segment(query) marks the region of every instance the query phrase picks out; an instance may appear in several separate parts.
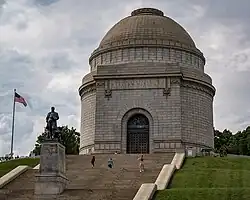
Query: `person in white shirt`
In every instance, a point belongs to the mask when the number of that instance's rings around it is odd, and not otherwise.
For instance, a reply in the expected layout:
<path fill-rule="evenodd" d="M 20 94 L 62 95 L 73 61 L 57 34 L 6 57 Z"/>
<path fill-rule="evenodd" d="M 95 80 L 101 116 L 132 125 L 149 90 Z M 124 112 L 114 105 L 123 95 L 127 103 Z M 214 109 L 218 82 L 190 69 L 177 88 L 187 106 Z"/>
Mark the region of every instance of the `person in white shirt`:
<path fill-rule="evenodd" d="M 142 154 L 138 159 L 139 161 L 139 167 L 140 173 L 143 172 L 144 172 L 144 159 Z"/>

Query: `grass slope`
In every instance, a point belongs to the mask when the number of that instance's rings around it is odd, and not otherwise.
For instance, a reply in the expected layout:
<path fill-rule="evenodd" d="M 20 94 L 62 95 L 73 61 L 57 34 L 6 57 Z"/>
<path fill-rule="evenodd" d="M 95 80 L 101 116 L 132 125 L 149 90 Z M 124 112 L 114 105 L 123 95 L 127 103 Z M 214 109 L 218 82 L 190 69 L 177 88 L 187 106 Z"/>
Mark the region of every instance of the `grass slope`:
<path fill-rule="evenodd" d="M 20 165 L 27 165 L 31 167 L 33 167 L 37 165 L 38 163 L 39 165 L 39 159 L 37 158 L 25 158 L 21 159 L 18 159 L 4 162 L 0 163 L 0 177 L 1 177 L 13 169 Z"/>
<path fill-rule="evenodd" d="M 198 158 L 190 158 L 186 159 L 185 163 L 182 169 L 176 172 L 171 182 L 168 190 L 160 191 L 156 192 L 155 200 L 201 200 L 199 199 L 208 200 L 230 200 L 232 199 L 237 200 L 241 200 L 250 199 L 250 159 L 246 158 L 227 158 L 202 157 Z"/>

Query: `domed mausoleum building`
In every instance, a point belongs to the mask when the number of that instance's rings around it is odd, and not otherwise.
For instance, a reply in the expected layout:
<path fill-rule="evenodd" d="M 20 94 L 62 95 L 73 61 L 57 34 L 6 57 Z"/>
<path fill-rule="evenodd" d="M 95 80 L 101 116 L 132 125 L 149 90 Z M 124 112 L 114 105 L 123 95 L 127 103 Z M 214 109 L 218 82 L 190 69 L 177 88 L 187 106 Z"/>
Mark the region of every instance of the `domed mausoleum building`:
<path fill-rule="evenodd" d="M 83 79 L 79 92 L 81 99 L 81 131 L 80 154 L 86 154 L 91 152 L 100 153 L 109 153 L 117 151 L 121 153 L 150 153 L 182 151 L 191 147 L 199 152 L 202 148 L 210 148 L 214 146 L 213 123 L 213 99 L 215 92 L 210 76 L 204 73 L 205 58 L 185 29 L 173 20 L 165 16 L 162 11 L 150 8 L 143 8 L 132 11 L 131 15 L 121 20 L 110 29 L 102 40 L 99 46 L 92 54 L 89 59 L 90 71 Z"/>

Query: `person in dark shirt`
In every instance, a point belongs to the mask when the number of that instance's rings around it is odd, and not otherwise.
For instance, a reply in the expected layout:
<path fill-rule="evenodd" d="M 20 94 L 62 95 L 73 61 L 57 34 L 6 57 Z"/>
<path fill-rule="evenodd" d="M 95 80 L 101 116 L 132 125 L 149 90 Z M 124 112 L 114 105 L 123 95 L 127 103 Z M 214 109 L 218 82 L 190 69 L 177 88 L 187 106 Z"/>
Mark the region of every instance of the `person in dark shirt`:
<path fill-rule="evenodd" d="M 95 161 L 95 156 L 93 156 L 91 160 L 92 169 L 94 167 Z"/>
<path fill-rule="evenodd" d="M 109 158 L 108 162 L 108 166 L 109 168 L 113 168 L 114 163 L 112 158 Z"/>

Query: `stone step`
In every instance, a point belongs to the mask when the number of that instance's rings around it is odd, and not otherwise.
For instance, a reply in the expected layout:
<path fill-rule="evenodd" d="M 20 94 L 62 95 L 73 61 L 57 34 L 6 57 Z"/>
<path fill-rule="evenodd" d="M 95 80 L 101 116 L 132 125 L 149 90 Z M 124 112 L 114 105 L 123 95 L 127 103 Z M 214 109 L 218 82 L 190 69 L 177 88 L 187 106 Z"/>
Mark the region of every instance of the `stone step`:
<path fill-rule="evenodd" d="M 91 158 L 90 156 L 79 156 L 79 158 L 77 157 L 71 157 L 70 160 L 71 161 L 67 160 L 67 165 L 66 167 L 68 170 L 79 169 L 80 166 L 83 169 L 92 167 L 91 166 L 91 162 L 90 164 Z M 138 166 L 139 162 L 136 158 L 137 157 L 131 157 L 133 158 L 129 159 L 125 157 L 124 158 L 119 155 L 120 156 L 114 155 L 117 157 L 113 157 L 114 162 L 114 166 L 122 166 L 125 168 L 129 168 L 135 166 L 139 167 Z M 161 166 L 165 163 L 169 163 L 171 162 L 173 157 L 169 156 L 168 157 L 153 159 L 146 157 L 144 160 L 144 161 L 145 166 L 152 167 L 150 168 L 159 167 L 163 167 Z M 105 158 L 101 157 L 102 158 L 96 157 L 95 167 L 102 167 L 107 168 L 107 165 L 108 157 Z"/>
<path fill-rule="evenodd" d="M 131 155 L 114 154 L 110 155 L 104 154 L 106 155 L 97 154 L 96 157 L 95 167 L 93 169 L 90 163 L 92 156 L 90 155 L 78 155 L 80 156 L 70 155 L 66 155 L 66 175 L 69 179 L 69 183 L 64 193 L 56 197 L 52 197 L 48 199 L 76 200 L 84 200 L 88 199 L 95 200 L 132 200 L 142 183 L 153 183 L 156 179 L 163 165 L 172 161 L 174 154 L 170 153 L 168 154 L 148 154 L 144 155 L 145 172 L 141 173 L 139 171 L 139 167 L 138 155 L 133 154 Z M 11 194 L 8 194 L 8 200 L 34 200 L 34 192 L 35 174 L 39 171 L 37 170 L 30 169 L 13 181 L 4 187 L 5 190 L 9 190 Z M 107 166 L 108 157 L 112 157 L 114 161 L 114 168 L 110 169 Z M 7 194 L 2 194 L 3 198 Z"/>
<path fill-rule="evenodd" d="M 3 187 L 3 189 L 12 190 L 12 189 L 25 190 L 33 190 L 34 188 L 35 178 L 35 174 L 39 172 L 37 171 L 39 170 L 29 169 L 24 173 L 22 174 L 17 178 L 13 181 L 10 182 L 10 183 Z"/>
<path fill-rule="evenodd" d="M 119 154 L 114 154 L 110 155 L 95 155 L 97 161 L 98 159 L 103 161 L 106 159 L 110 158 L 110 157 L 114 160 L 137 160 L 138 156 L 129 155 Z M 174 154 L 163 154 L 165 155 L 157 154 L 146 154 L 148 155 L 144 155 L 144 157 L 145 161 L 150 160 L 162 160 L 170 158 L 173 158 Z M 67 161 L 68 163 L 72 162 L 81 161 L 86 161 L 90 162 L 90 161 L 92 157 L 91 155 L 77 155 L 79 156 L 73 155 L 68 155 L 67 157 L 66 155 Z"/>
<path fill-rule="evenodd" d="M 10 192 L 8 190 L 4 189 L 0 189 L 0 200 L 7 200 L 7 194 Z"/>
<path fill-rule="evenodd" d="M 120 154 L 112 154 L 98 155 L 98 154 L 94 157 L 101 159 L 109 158 L 110 157 L 116 159 L 114 158 L 120 159 L 118 158 L 127 159 L 136 159 L 140 157 L 138 155 L 134 156 L 136 155 Z M 173 154 L 147 154 L 143 156 L 145 157 L 143 158 L 148 159 L 157 159 L 155 160 L 162 159 L 172 157 L 175 155 Z M 69 161 L 77 159 L 91 159 L 93 155 L 66 155 L 66 159 Z"/>
<path fill-rule="evenodd" d="M 155 181 L 161 169 L 151 169 L 147 169 L 142 173 L 139 172 L 138 169 L 134 170 L 130 170 L 132 169 L 121 171 L 115 172 L 111 169 L 101 173 L 94 175 L 94 173 L 91 173 L 91 177 L 87 172 L 83 171 L 84 176 L 80 176 L 76 177 L 75 175 L 75 179 L 71 178 L 72 181 L 70 181 L 68 188 L 73 189 L 81 189 L 86 187 L 89 188 L 107 188 L 105 187 L 111 188 L 109 187 L 115 188 L 128 187 L 133 188 L 136 184 L 136 186 L 140 186 L 142 183 L 147 182 L 151 183 Z"/>
<path fill-rule="evenodd" d="M 34 190 L 29 189 L 29 190 L 20 189 L 18 190 L 8 190 L 5 194 L 3 200 L 30 200 L 34 200 Z"/>
<path fill-rule="evenodd" d="M 112 189 L 113 190 L 108 189 L 104 190 L 98 189 L 95 189 L 91 190 L 67 190 L 61 195 L 57 197 L 57 199 L 64 200 L 84 200 L 88 199 L 95 200 L 112 200 L 110 199 L 119 200 L 132 200 L 135 195 L 137 191 L 136 189 L 132 189 L 126 190 L 127 189 L 122 190 L 118 190 Z"/>
<path fill-rule="evenodd" d="M 113 199 L 118 200 L 132 200 L 135 195 L 137 191 L 137 189 L 128 189 L 130 190 L 125 189 L 119 190 L 121 189 L 115 190 L 117 189 L 105 189 L 107 190 L 99 189 L 91 189 L 93 190 L 87 189 L 82 189 L 80 190 L 65 190 L 63 194 L 55 196 L 49 196 L 43 199 L 46 200 L 84 200 L 88 199 L 95 200 L 109 200 Z M 35 195 L 34 195 L 32 190 L 17 190 L 13 192 L 4 196 L 1 196 L 1 200 L 33 200 L 35 199 Z"/>

